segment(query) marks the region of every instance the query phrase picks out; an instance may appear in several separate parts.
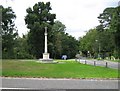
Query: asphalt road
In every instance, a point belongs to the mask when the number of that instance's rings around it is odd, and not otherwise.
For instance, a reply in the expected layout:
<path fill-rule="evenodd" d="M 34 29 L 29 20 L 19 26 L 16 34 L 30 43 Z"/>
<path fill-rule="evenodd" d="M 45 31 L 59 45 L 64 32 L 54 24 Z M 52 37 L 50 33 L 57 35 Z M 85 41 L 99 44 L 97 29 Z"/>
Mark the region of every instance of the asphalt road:
<path fill-rule="evenodd" d="M 118 89 L 118 80 L 96 80 L 86 79 L 88 80 L 84 79 L 76 79 L 78 80 L 74 79 L 50 79 L 34 78 L 4 78 L 3 76 L 2 81 L 2 87 L 3 89 L 8 88 L 17 88 L 21 89 L 19 88 L 24 89 Z"/>
<path fill-rule="evenodd" d="M 81 64 L 82 62 L 84 65 L 86 60 L 86 64 L 94 65 L 94 61 L 95 63 L 95 65 L 98 66 L 106 67 L 106 61 L 107 63 L 107 67 L 117 69 L 119 69 L 120 63 L 116 62 L 107 61 L 99 60 L 100 61 L 96 60 L 93 60 L 81 59 L 76 60 L 79 61 Z"/>

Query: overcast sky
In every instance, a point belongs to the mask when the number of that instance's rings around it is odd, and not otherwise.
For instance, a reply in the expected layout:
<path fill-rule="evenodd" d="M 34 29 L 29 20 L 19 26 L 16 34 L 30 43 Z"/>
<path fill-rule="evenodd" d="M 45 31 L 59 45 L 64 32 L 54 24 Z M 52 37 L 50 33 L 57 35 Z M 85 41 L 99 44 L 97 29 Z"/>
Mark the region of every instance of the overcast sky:
<path fill-rule="evenodd" d="M 119 0 L 0 0 L 0 4 L 4 6 L 5 7 L 11 6 L 17 17 L 15 21 L 18 31 L 21 37 L 22 33 L 27 33 L 28 29 L 26 28 L 24 19 L 26 15 L 26 9 L 29 7 L 31 7 L 36 3 L 41 1 L 46 2 L 50 1 L 51 3 L 52 10 L 51 13 L 55 13 L 56 15 L 56 20 L 58 20 L 62 22 L 66 27 L 66 32 L 68 33 L 77 39 L 82 36 L 85 35 L 85 31 L 87 31 L 92 28 L 93 28 L 99 24 L 97 17 L 98 17 L 100 13 L 102 13 L 105 8 L 110 7 L 114 7 L 118 6 L 118 4 Z"/>

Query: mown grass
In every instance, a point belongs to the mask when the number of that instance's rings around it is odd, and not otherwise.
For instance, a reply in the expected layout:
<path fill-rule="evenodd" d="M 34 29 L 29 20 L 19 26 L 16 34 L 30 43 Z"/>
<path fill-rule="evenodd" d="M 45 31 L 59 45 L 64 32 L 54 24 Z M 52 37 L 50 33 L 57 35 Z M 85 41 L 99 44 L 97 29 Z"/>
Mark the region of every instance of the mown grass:
<path fill-rule="evenodd" d="M 60 61 L 59 59 L 59 62 L 63 62 L 64 63 L 52 64 L 47 64 L 39 63 L 35 61 L 23 60 L 3 60 L 2 63 L 2 76 L 19 77 L 39 77 L 56 78 L 118 78 L 118 70 L 114 69 L 113 69 L 102 67 L 87 65 L 78 63 L 74 61 Z"/>

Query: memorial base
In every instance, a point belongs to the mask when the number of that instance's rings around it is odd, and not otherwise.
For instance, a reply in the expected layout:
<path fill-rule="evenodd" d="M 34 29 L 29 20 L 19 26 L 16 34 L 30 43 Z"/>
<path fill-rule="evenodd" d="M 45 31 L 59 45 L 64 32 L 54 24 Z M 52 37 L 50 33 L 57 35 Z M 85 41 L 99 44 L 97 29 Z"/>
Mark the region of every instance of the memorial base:
<path fill-rule="evenodd" d="M 49 53 L 43 53 L 43 59 L 47 60 L 48 58 L 49 60 Z"/>
<path fill-rule="evenodd" d="M 43 59 L 39 59 L 43 62 L 45 62 L 49 63 L 54 62 L 52 61 L 54 60 L 49 58 L 49 53 L 43 53 Z"/>

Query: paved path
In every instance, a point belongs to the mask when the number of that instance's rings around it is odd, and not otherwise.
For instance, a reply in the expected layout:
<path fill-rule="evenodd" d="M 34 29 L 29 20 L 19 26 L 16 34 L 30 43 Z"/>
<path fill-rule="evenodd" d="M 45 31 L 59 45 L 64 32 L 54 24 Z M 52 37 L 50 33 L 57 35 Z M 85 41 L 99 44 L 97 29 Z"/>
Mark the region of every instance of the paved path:
<path fill-rule="evenodd" d="M 107 61 L 99 60 L 100 61 L 96 60 L 92 60 L 82 59 L 79 60 L 78 58 L 77 61 L 79 61 L 81 63 L 85 64 L 85 60 L 86 62 L 86 64 L 94 65 L 94 61 L 96 66 L 101 66 L 106 67 L 106 61 L 107 63 L 107 67 L 111 68 L 118 69 L 120 65 L 120 63 L 116 62 Z"/>
<path fill-rule="evenodd" d="M 118 89 L 118 80 L 90 80 L 76 79 L 78 80 L 74 79 L 47 79 L 29 78 L 25 79 L 27 78 L 2 78 L 2 88 L 17 88 L 32 89 Z"/>

